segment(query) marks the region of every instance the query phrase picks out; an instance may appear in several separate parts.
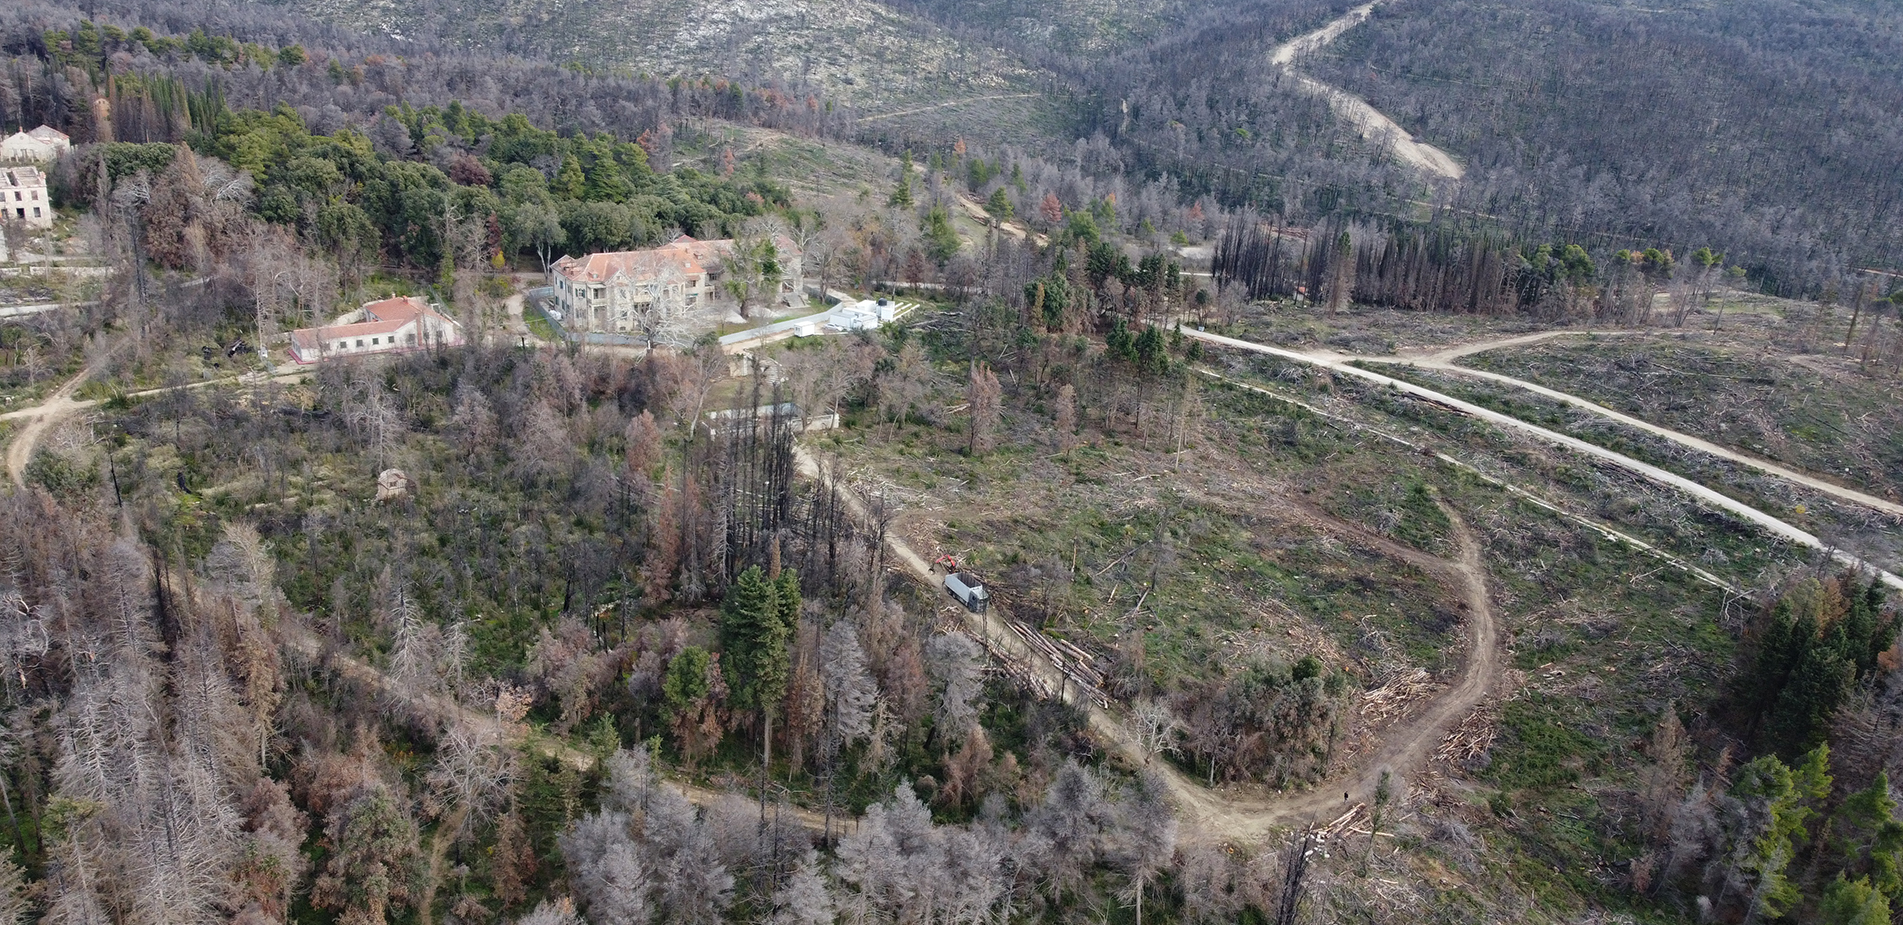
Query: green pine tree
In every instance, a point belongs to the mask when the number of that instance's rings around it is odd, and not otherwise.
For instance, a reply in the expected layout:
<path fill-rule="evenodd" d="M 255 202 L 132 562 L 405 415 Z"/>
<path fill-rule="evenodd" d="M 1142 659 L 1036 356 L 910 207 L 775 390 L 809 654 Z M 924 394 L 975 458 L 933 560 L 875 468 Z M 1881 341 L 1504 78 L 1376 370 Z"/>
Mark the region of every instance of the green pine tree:
<path fill-rule="evenodd" d="M 1885 897 L 1886 901 L 1903 902 L 1903 823 L 1896 818 L 1897 804 L 1890 795 L 1890 784 L 1886 773 L 1879 771 L 1870 786 L 1847 797 L 1832 818 L 1833 850 L 1842 860 L 1846 874 L 1859 876 Z"/>
<path fill-rule="evenodd" d="M 911 189 L 913 168 L 911 156 L 909 150 L 902 154 L 901 163 L 901 170 L 897 187 L 889 201 L 890 205 L 901 208 L 911 208 L 914 203 Z"/>
<path fill-rule="evenodd" d="M 1789 868 L 1799 848 L 1808 840 L 1806 824 L 1815 813 L 1812 805 L 1829 795 L 1831 780 L 1828 771 L 1828 748 L 1822 745 L 1808 754 L 1796 768 L 1788 767 L 1774 755 L 1760 757 L 1742 767 L 1729 794 L 1762 811 L 1763 825 L 1738 857 L 1737 864 L 1756 884 L 1752 901 L 1753 915 L 1777 919 L 1803 898 L 1797 883 L 1791 878 Z"/>
<path fill-rule="evenodd" d="M 1849 881 L 1841 873 L 1826 890 L 1818 909 L 1820 925 L 1888 925 L 1891 920 L 1890 907 L 1887 897 L 1864 879 Z"/>
<path fill-rule="evenodd" d="M 1111 330 L 1105 335 L 1105 341 L 1108 352 L 1113 359 L 1132 361 L 1136 360 L 1135 338 L 1131 333 L 1124 319 L 1118 318 L 1113 321 Z"/>
<path fill-rule="evenodd" d="M 1164 336 L 1155 325 L 1146 325 L 1136 338 L 1134 344 L 1135 359 L 1140 370 L 1148 373 L 1159 374 L 1167 370 L 1169 362 Z"/>
<path fill-rule="evenodd" d="M 557 197 L 565 199 L 580 199 L 586 188 L 586 178 L 580 161 L 573 156 L 565 156 L 556 177 L 550 184 L 550 189 Z"/>
<path fill-rule="evenodd" d="M 777 614 L 781 623 L 790 632 L 798 627 L 800 612 L 803 601 L 797 570 L 790 568 L 784 568 L 776 581 L 776 594 Z"/>
<path fill-rule="evenodd" d="M 1000 221 L 1008 220 L 1014 217 L 1014 208 L 1009 197 L 1005 192 L 1005 188 L 1001 186 L 991 194 L 986 203 L 985 208 L 988 213 Z"/>
<path fill-rule="evenodd" d="M 933 205 L 922 224 L 927 251 L 934 260 L 942 264 L 956 255 L 962 246 L 962 242 L 950 221 L 949 216 L 943 206 Z"/>
<path fill-rule="evenodd" d="M 775 711 L 783 698 L 790 671 L 788 644 L 793 626 L 785 620 L 779 584 L 767 577 L 758 565 L 739 575 L 722 604 L 720 634 L 723 653 L 722 664 L 727 671 L 731 690 L 730 702 L 736 709 L 758 711 L 765 715 Z M 797 614 L 797 597 L 791 611 Z"/>
<path fill-rule="evenodd" d="M 700 702 L 709 695 L 710 687 L 708 678 L 709 652 L 697 646 L 688 646 L 670 661 L 664 676 L 662 688 L 664 708 L 667 720 L 672 724 L 688 712 L 698 709 Z"/>

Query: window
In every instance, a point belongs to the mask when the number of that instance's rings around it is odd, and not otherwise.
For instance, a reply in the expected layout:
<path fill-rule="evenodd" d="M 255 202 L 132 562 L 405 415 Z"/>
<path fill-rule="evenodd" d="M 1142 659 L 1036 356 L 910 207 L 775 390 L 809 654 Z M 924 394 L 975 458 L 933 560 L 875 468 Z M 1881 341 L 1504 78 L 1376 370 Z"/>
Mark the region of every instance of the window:
<path fill-rule="evenodd" d="M 415 346 L 416 342 L 416 333 L 410 333 L 405 336 L 405 341 L 407 346 Z"/>
<path fill-rule="evenodd" d="M 355 346 L 359 348 L 364 347 L 364 340 L 360 338 L 355 340 Z"/>
<path fill-rule="evenodd" d="M 379 344 L 379 338 L 374 337 L 370 339 L 370 345 L 375 346 Z"/>
<path fill-rule="evenodd" d="M 38 201 L 38 191 L 33 191 L 30 195 L 30 199 L 33 201 Z"/>
<path fill-rule="evenodd" d="M 336 343 L 336 350 L 342 350 L 347 349 L 347 342 L 341 340 Z"/>
<path fill-rule="evenodd" d="M 41 217 L 41 209 L 37 206 L 33 208 L 33 216 L 36 218 Z"/>

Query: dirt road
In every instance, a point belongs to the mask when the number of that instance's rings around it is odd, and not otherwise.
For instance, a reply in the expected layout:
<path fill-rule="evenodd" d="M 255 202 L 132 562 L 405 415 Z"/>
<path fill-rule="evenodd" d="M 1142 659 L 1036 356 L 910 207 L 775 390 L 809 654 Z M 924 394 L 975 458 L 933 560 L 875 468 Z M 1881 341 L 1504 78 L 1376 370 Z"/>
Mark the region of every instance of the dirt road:
<path fill-rule="evenodd" d="M 1314 52 L 1330 44 L 1345 31 L 1364 22 L 1371 14 L 1377 2 L 1369 2 L 1353 8 L 1320 28 L 1292 39 L 1275 48 L 1271 53 L 1270 60 L 1272 64 L 1284 66 L 1290 65 L 1296 57 Z"/>
<path fill-rule="evenodd" d="M 980 202 L 968 195 L 961 194 L 956 201 L 972 219 L 982 224 L 990 224 L 996 221 L 996 226 L 1001 232 L 1021 240 L 1030 239 L 1040 247 L 1049 246 L 1049 237 L 1041 233 L 1033 232 L 1027 227 L 1015 219 L 1000 221 L 995 220 Z"/>
<path fill-rule="evenodd" d="M 1496 477 L 1476 467 L 1466 460 L 1434 450 L 1423 444 L 1333 413 L 1284 393 L 1256 384 L 1241 381 L 1207 369 L 1196 369 L 1197 373 L 1239 389 L 1265 395 L 1356 431 L 1366 432 L 1416 453 L 1430 453 L 1441 462 L 1509 493 L 1576 525 L 1584 527 L 1612 542 L 1623 544 L 1712 586 L 1736 595 L 1746 594 L 1744 590 L 1695 564 L 1603 522 L 1566 508 L 1522 487 Z"/>
<path fill-rule="evenodd" d="M 1439 403 L 1506 429 L 1517 431 L 1609 463 L 1662 485 L 1682 491 L 1710 509 L 1720 510 L 1758 527 L 1775 537 L 1825 552 L 1840 564 L 1873 572 L 1892 587 L 1903 588 L 1903 579 L 1819 540 L 1816 536 L 1697 482 L 1608 449 L 1424 387 L 1351 365 L 1351 359 L 1379 360 L 1384 358 L 1351 356 L 1330 351 L 1299 352 L 1185 328 L 1185 335 L 1210 343 L 1273 356 L 1326 369 Z M 1814 488 L 1850 500 L 1861 493 L 1812 479 Z M 1694 438 L 1648 424 L 1647 431 L 1691 445 Z M 1727 458 L 1751 466 L 1751 459 L 1717 446 Z M 1386 358 L 1397 362 L 1420 362 L 1412 358 Z M 1450 364 L 1444 368 L 1473 372 Z"/>
<path fill-rule="evenodd" d="M 1458 365 L 1453 361 L 1458 358 L 1495 349 L 1525 345 L 1581 332 L 1560 331 L 1480 343 L 1423 354 L 1359 358 L 1369 362 L 1404 364 L 1512 386 L 1558 401 L 1601 417 L 1669 440 L 1680 445 L 1781 478 L 1842 500 L 1894 516 L 1903 517 L 1903 504 L 1876 497 L 1789 467 L 1634 417 L 1574 395 L 1503 374 Z"/>
<path fill-rule="evenodd" d="M 856 122 L 862 125 L 866 123 L 918 114 L 978 102 L 1014 99 L 1033 98 L 1041 95 L 1034 93 L 1017 93 L 1015 94 L 999 94 L 964 98 L 906 110 L 875 114 L 859 117 Z"/>
<path fill-rule="evenodd" d="M 1411 775 L 1428 761 L 1446 734 L 1482 704 L 1499 679 L 1501 668 L 1497 622 L 1490 605 L 1479 540 L 1456 513 L 1446 508 L 1460 553 L 1455 560 L 1444 560 L 1361 530 L 1356 537 L 1447 581 L 1457 589 L 1465 609 L 1466 659 L 1455 682 L 1438 694 L 1420 714 L 1391 728 L 1374 751 L 1348 776 L 1319 783 L 1311 791 L 1291 795 L 1253 798 L 1206 789 L 1170 768 L 1166 774 L 1172 793 L 1185 810 L 1185 831 L 1191 822 L 1203 828 L 1203 834 L 1224 841 L 1261 839 L 1278 826 L 1324 821 L 1371 800 L 1384 772 L 1393 773 L 1398 793 Z"/>
<path fill-rule="evenodd" d="M 959 610 L 967 630 L 1024 666 L 1065 700 L 1086 712 L 1090 727 L 1103 743 L 1133 765 L 1153 770 L 1164 780 L 1176 804 L 1185 837 L 1228 842 L 1263 838 L 1277 827 L 1330 820 L 1357 804 L 1371 800 L 1384 770 L 1403 782 L 1429 759 L 1445 734 L 1480 705 L 1499 678 L 1500 664 L 1497 623 L 1490 606 L 1479 542 L 1456 512 L 1442 506 L 1453 525 L 1459 557 L 1448 561 L 1330 518 L 1330 528 L 1351 532 L 1358 541 L 1443 579 L 1458 593 L 1465 613 L 1466 658 L 1455 681 L 1436 696 L 1418 716 L 1388 728 L 1369 758 L 1351 771 L 1317 784 L 1313 790 L 1301 793 L 1254 796 L 1206 788 L 1167 763 L 1146 754 L 1129 728 L 1113 712 L 1099 707 L 1073 685 L 1064 684 L 1062 672 L 997 620 Z M 943 586 L 926 559 L 895 533 L 887 531 L 887 548 L 912 575 L 937 593 Z M 828 477 L 805 448 L 795 448 L 796 462 L 802 475 L 817 480 Z M 841 488 L 842 497 L 855 516 L 865 520 L 866 511 L 854 493 Z"/>
<path fill-rule="evenodd" d="M 396 685 L 380 670 L 329 645 L 309 631 L 291 631 L 285 643 L 314 663 L 324 664 L 341 676 L 366 689 L 401 698 L 413 695 L 396 689 Z M 503 741 L 500 719 L 492 712 L 475 710 L 456 699 L 438 694 L 423 697 L 424 705 L 445 717 L 495 735 L 498 741 Z M 593 769 L 595 755 L 576 748 L 557 738 L 534 734 L 527 745 L 531 750 L 581 770 Z M 669 780 L 693 803 L 700 806 L 710 806 L 727 793 L 678 780 Z M 821 814 L 796 807 L 794 814 L 801 825 L 814 831 L 822 830 L 825 820 Z M 840 820 L 834 819 L 834 828 L 838 831 Z"/>
<path fill-rule="evenodd" d="M 1455 360 L 1480 353 L 1535 344 L 1566 337 L 1581 336 L 1644 336 L 1655 332 L 1643 330 L 1599 330 L 1561 329 L 1423 350 L 1404 350 L 1394 355 L 1358 355 L 1329 350 L 1296 351 L 1313 361 L 1325 364 L 1343 364 L 1357 361 L 1408 365 L 1516 387 L 1663 438 L 1683 446 L 1810 488 L 1840 500 L 1893 516 L 1903 517 L 1903 505 L 1864 493 L 1799 470 L 1637 418 L 1574 395 L 1511 376 L 1460 365 Z"/>
<path fill-rule="evenodd" d="M 79 388 L 95 374 L 126 341 L 122 338 L 85 366 L 80 372 L 63 384 L 40 405 L 0 415 L 0 420 L 29 419 L 9 443 L 7 451 L 7 465 L 9 477 L 16 486 L 24 486 L 24 471 L 39 441 L 54 422 L 74 409 L 91 405 L 92 401 L 74 401 L 73 396 Z"/>
<path fill-rule="evenodd" d="M 0 415 L 0 420 L 24 419 L 28 422 L 7 446 L 7 472 L 16 486 L 24 486 L 24 471 L 40 441 L 53 425 L 70 413 L 100 404 L 97 400 L 75 400 L 72 396 L 97 370 L 108 357 L 103 355 L 66 383 L 45 401 L 38 405 Z M 126 393 L 127 398 L 145 398 L 180 390 L 191 390 L 253 381 L 262 373 L 195 382 L 179 386 L 155 388 Z M 307 374 L 305 370 L 296 369 L 269 377 L 271 381 L 289 383 L 302 381 Z"/>
<path fill-rule="evenodd" d="M 1464 176 L 1464 168 L 1445 152 L 1416 138 L 1398 124 L 1363 100 L 1341 89 L 1295 72 L 1292 65 L 1297 58 L 1324 48 L 1349 29 L 1366 21 L 1377 4 L 1376 0 L 1353 8 L 1320 28 L 1296 37 L 1273 49 L 1270 55 L 1271 64 L 1289 71 L 1303 89 L 1325 99 L 1338 116 L 1357 127 L 1364 139 L 1388 140 L 1398 158 L 1429 174 L 1446 180 L 1457 181 Z"/>

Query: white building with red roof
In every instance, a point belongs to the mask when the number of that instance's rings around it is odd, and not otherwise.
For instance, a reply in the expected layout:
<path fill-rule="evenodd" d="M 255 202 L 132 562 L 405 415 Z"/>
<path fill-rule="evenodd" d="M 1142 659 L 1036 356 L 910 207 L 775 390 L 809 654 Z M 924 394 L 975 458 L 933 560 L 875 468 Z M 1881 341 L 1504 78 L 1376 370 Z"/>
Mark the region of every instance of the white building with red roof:
<path fill-rule="evenodd" d="M 0 161 L 11 162 L 29 162 L 42 163 L 54 160 L 71 148 L 70 137 L 48 126 L 43 125 L 30 131 L 17 132 L 0 140 Z"/>
<path fill-rule="evenodd" d="M 306 365 L 329 359 L 377 354 L 407 352 L 431 347 L 454 346 L 464 343 L 464 336 L 459 324 L 441 313 L 419 297 L 393 297 L 368 304 L 350 315 L 361 319 L 323 327 L 299 329 L 292 332 L 290 354 L 295 363 Z"/>
<path fill-rule="evenodd" d="M 571 331 L 652 335 L 660 327 L 675 325 L 682 316 L 698 315 L 711 306 L 728 302 L 720 284 L 735 253 L 734 241 L 728 239 L 703 241 L 683 234 L 667 244 L 647 250 L 595 253 L 578 258 L 565 256 L 550 266 L 550 281 L 563 326 Z M 788 238 L 779 235 L 774 239 L 779 275 L 778 293 L 761 293 L 759 301 L 796 303 L 804 286 L 799 248 Z"/>
<path fill-rule="evenodd" d="M 21 222 L 34 229 L 52 228 L 54 213 L 48 192 L 46 175 L 30 165 L 10 168 L 0 168 L 0 220 Z"/>

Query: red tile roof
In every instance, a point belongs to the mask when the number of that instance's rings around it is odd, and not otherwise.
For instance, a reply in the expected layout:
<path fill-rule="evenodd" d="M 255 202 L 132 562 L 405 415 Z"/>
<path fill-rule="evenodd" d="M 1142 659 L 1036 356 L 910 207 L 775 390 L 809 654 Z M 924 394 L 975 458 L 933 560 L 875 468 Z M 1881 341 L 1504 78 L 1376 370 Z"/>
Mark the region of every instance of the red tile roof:
<path fill-rule="evenodd" d="M 455 325 L 453 321 L 435 311 L 420 297 L 394 297 L 365 305 L 361 308 L 367 320 L 355 323 L 294 330 L 291 335 L 294 343 L 300 350 L 317 350 L 326 342 L 395 333 L 406 325 L 422 317 L 433 317 L 448 325 Z"/>
<path fill-rule="evenodd" d="M 387 299 L 366 304 L 361 308 L 367 319 L 387 321 L 408 321 L 425 314 L 436 314 L 421 297 L 399 297 L 393 296 Z"/>
<path fill-rule="evenodd" d="M 553 268 L 573 282 L 603 282 L 620 273 L 636 280 L 652 279 L 670 263 L 689 277 L 705 274 L 706 266 L 725 258 L 732 250 L 731 240 L 701 241 L 682 234 L 671 243 L 647 250 L 595 253 L 581 258 L 565 257 L 555 263 Z"/>

